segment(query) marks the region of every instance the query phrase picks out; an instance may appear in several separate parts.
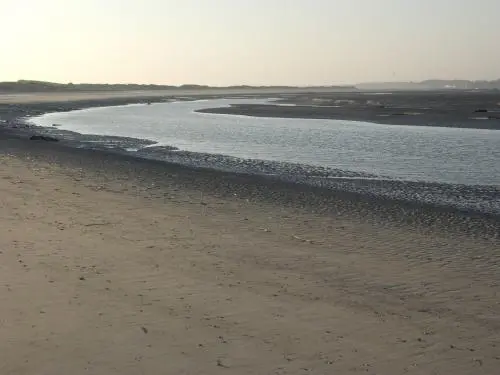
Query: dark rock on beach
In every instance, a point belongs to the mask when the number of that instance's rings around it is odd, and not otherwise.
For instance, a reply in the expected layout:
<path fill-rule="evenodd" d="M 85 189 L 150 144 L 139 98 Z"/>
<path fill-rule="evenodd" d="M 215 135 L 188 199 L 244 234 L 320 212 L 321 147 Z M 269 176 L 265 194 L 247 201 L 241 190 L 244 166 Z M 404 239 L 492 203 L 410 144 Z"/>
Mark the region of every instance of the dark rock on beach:
<path fill-rule="evenodd" d="M 60 141 L 56 138 L 50 136 L 40 135 L 33 135 L 28 139 L 35 141 L 42 141 L 53 142 L 57 142 Z"/>

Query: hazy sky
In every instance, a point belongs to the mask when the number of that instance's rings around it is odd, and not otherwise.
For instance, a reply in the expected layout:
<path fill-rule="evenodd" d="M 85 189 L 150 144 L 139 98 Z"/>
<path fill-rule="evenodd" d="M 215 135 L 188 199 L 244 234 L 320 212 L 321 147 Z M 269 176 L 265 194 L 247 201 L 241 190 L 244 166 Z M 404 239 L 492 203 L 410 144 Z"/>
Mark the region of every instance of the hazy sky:
<path fill-rule="evenodd" d="M 312 85 L 387 80 L 418 80 L 430 78 L 500 79 L 500 0 L 0 0 L 0 80 L 32 79 L 65 82 L 120 82 L 174 84 L 193 83 L 217 85 L 244 84 L 273 84 Z"/>

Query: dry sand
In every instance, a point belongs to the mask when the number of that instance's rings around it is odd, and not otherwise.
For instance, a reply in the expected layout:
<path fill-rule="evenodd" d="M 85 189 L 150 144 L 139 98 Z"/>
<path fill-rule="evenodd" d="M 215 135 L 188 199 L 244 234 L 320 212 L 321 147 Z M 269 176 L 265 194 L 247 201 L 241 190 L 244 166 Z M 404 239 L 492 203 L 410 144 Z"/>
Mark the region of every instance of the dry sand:
<path fill-rule="evenodd" d="M 15 104 L 38 103 L 48 103 L 84 100 L 93 100 L 117 98 L 151 97 L 151 98 L 177 95 L 204 95 L 231 94 L 231 90 L 207 90 L 202 92 L 194 90 L 176 90 L 175 92 L 166 90 L 161 90 L 157 91 L 126 91 L 92 92 L 57 92 L 35 93 L 30 93 L 0 94 L 0 104 Z"/>
<path fill-rule="evenodd" d="M 121 98 L 149 97 L 151 98 L 179 96 L 204 96 L 237 95 L 259 95 L 291 93 L 308 93 L 311 89 L 304 88 L 291 88 L 287 89 L 273 88 L 256 88 L 252 89 L 228 88 L 211 88 L 198 90 L 194 89 L 151 90 L 137 91 L 109 91 L 87 92 L 41 92 L 19 93 L 0 93 L 0 104 L 13 104 L 67 102 L 71 101 L 86 100 Z M 326 88 L 315 88 L 314 91 L 320 93 L 329 93 L 338 91 L 338 90 Z"/>
<path fill-rule="evenodd" d="M 498 257 L 498 243 L 469 237 L 365 223 L 350 218 L 315 215 L 307 211 L 261 202 L 249 202 L 238 197 L 222 199 L 209 194 L 190 189 L 163 191 L 124 178 L 104 179 L 88 169 L 4 154 L 0 158 L 0 374 L 74 374 L 370 374 L 498 374 L 500 366 L 500 319 Z"/>

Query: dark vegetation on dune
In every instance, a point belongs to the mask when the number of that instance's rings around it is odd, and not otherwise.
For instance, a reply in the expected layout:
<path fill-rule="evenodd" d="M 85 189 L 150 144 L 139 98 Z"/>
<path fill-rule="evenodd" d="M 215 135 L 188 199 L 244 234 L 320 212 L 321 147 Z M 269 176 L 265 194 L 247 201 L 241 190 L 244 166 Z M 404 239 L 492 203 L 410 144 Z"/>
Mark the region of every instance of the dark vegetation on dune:
<path fill-rule="evenodd" d="M 123 84 L 58 83 L 34 80 L 21 80 L 9 82 L 0 82 L 0 93 L 48 92 L 91 91 L 123 91 L 146 90 L 195 90 L 218 89 L 242 89 L 246 90 L 257 89 L 309 89 L 354 90 L 376 90 L 385 91 L 389 90 L 406 91 L 422 91 L 445 90 L 455 91 L 464 90 L 487 90 L 500 91 L 500 79 L 487 81 L 487 80 L 474 81 L 470 80 L 448 80 L 436 79 L 417 82 L 373 82 L 361 83 L 354 85 L 323 85 L 301 86 L 279 85 L 258 85 L 254 86 L 250 85 L 215 86 L 194 84 L 172 85 L 144 84 Z"/>
<path fill-rule="evenodd" d="M 146 90 L 195 90 L 218 89 L 288 89 L 299 88 L 292 86 L 256 86 L 242 85 L 219 87 L 215 87 L 206 85 L 186 84 L 178 86 L 168 85 L 142 84 L 91 84 L 83 83 L 79 84 L 67 83 L 68 84 L 29 80 L 20 80 L 15 82 L 0 82 L 0 93 L 16 93 L 39 92 L 60 92 L 83 91 L 123 91 Z M 355 86 L 318 86 L 314 88 L 335 89 L 347 89 L 354 90 Z"/>

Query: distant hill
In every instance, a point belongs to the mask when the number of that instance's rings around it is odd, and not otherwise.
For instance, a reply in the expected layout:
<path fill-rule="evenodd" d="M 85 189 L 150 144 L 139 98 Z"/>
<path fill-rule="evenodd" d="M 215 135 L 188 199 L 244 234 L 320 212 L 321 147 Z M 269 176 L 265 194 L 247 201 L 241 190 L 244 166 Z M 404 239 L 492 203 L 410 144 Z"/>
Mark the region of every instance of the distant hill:
<path fill-rule="evenodd" d="M 71 83 L 65 84 L 41 81 L 27 80 L 20 80 L 15 82 L 0 82 L 0 92 L 7 93 L 40 92 L 59 92 L 82 91 L 128 91 L 163 90 L 199 90 L 219 88 L 238 89 L 291 89 L 299 87 L 285 86 L 249 86 L 243 85 L 239 86 L 219 87 L 213 87 L 204 85 L 188 84 L 179 86 L 165 85 L 155 85 L 151 84 L 147 85 L 139 84 L 73 84 Z M 355 86 L 318 86 L 313 88 L 317 88 L 337 90 L 355 90 Z"/>
<path fill-rule="evenodd" d="M 379 82 L 361 83 L 356 85 L 356 88 L 363 90 L 449 90 L 500 90 L 500 79 L 491 81 L 481 81 L 459 80 L 443 80 L 435 79 L 433 80 L 427 80 L 419 82 Z"/>

